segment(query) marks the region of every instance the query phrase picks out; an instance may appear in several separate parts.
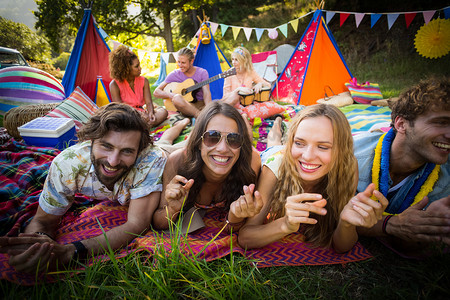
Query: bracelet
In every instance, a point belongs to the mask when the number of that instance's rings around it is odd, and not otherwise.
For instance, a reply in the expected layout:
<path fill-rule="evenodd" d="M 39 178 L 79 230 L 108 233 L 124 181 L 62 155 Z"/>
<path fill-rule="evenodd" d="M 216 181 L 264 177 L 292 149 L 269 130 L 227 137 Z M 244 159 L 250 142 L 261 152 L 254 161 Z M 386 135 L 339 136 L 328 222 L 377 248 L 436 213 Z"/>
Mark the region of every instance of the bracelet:
<path fill-rule="evenodd" d="M 35 232 L 35 234 L 42 235 L 44 235 L 53 240 L 54 240 L 54 238 L 48 234 L 44 232 Z"/>
<path fill-rule="evenodd" d="M 81 241 L 72 242 L 72 243 L 75 247 L 75 251 L 73 255 L 72 259 L 83 259 L 87 257 L 88 251 L 87 249 Z"/>
<path fill-rule="evenodd" d="M 389 234 L 386 231 L 386 227 L 388 222 L 391 217 L 393 217 L 393 215 L 388 215 L 388 217 L 387 215 L 383 221 L 382 226 L 382 232 L 387 235 Z"/>
<path fill-rule="evenodd" d="M 234 227 L 235 226 L 239 226 L 245 223 L 246 219 L 245 218 L 241 221 L 239 222 L 233 223 L 228 220 L 228 217 L 229 213 L 228 212 L 225 218 L 225 221 L 227 225 Z"/>

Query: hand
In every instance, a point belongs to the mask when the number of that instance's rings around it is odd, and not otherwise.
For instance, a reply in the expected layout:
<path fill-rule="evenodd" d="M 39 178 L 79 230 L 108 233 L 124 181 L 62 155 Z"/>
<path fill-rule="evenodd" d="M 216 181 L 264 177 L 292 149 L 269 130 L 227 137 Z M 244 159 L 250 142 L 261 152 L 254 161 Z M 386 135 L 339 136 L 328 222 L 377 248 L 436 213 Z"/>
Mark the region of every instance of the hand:
<path fill-rule="evenodd" d="M 383 194 L 376 190 L 373 183 L 366 187 L 364 192 L 359 193 L 351 199 L 347 204 L 342 211 L 340 216 L 341 220 L 345 222 L 354 226 L 358 226 L 370 228 L 374 226 L 378 221 L 382 219 L 382 215 L 387 206 L 389 202 L 383 195 Z M 370 199 L 373 195 L 378 201 Z"/>
<path fill-rule="evenodd" d="M 156 118 L 153 111 L 154 110 L 148 112 L 149 121 L 152 123 L 155 122 Z"/>
<path fill-rule="evenodd" d="M 425 210 L 425 208 L 429 201 L 428 197 L 424 197 L 420 202 L 408 208 L 404 211 L 396 216 L 391 218 L 386 229 L 388 233 L 403 239 L 418 242 L 443 242 L 448 245 L 450 245 L 450 196 L 432 202 Z"/>
<path fill-rule="evenodd" d="M 288 197 L 285 206 L 285 224 L 289 232 L 297 232 L 301 223 L 310 224 L 316 224 L 317 220 L 313 218 L 309 218 L 310 213 L 314 213 L 320 215 L 325 215 L 327 212 L 325 208 L 324 208 L 327 202 L 320 194 L 304 193 Z"/>
<path fill-rule="evenodd" d="M 262 88 L 263 84 L 262 86 L 262 83 L 260 83 L 256 84 L 253 88 L 253 89 L 255 93 L 255 94 L 260 92 Z"/>
<path fill-rule="evenodd" d="M 169 183 L 166 188 L 165 193 L 165 198 L 167 202 L 168 207 L 174 212 L 178 212 L 183 208 L 184 202 L 188 195 L 190 189 L 194 183 L 193 179 L 188 180 L 184 177 L 180 175 L 176 175 Z"/>
<path fill-rule="evenodd" d="M 239 197 L 239 198 L 231 203 L 230 210 L 230 214 L 232 214 L 237 218 L 243 219 L 252 217 L 258 214 L 261 210 L 263 206 L 263 201 L 261 196 L 259 192 L 255 190 L 255 184 L 251 184 L 248 186 L 244 185 L 243 189 L 244 191 L 244 195 Z"/>
<path fill-rule="evenodd" d="M 73 251 L 65 245 L 59 244 L 47 237 L 35 234 L 20 234 L 19 237 L 4 237 L 0 238 L 0 252 L 4 253 L 8 253 L 10 257 L 9 264 L 19 271 L 30 273 L 44 272 L 50 269 L 54 269 L 58 262 L 63 264 L 68 263 L 73 255 Z"/>

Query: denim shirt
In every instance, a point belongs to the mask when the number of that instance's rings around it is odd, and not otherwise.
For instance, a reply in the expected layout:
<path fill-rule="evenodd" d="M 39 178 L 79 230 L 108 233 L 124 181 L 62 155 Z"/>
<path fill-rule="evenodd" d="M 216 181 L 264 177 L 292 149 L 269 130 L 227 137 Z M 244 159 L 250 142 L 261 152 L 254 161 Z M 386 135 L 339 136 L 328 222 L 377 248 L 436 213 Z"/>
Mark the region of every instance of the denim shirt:
<path fill-rule="evenodd" d="M 375 148 L 379 139 L 383 133 L 379 132 L 372 133 L 362 133 L 354 136 L 354 152 L 358 161 L 359 177 L 357 189 L 357 192 L 362 192 L 372 181 L 372 168 L 375 151 Z M 390 200 L 388 197 L 389 204 L 385 211 L 391 213 L 396 213 L 402 204 L 407 194 L 413 185 L 416 179 L 422 176 L 425 169 L 425 165 L 405 179 L 405 182 Z M 450 195 L 450 162 L 448 159 L 445 164 L 441 165 L 438 180 L 434 185 L 433 190 L 428 195 L 430 202 L 432 202 Z M 391 188 L 393 183 L 390 177 L 389 180 L 389 188 Z"/>

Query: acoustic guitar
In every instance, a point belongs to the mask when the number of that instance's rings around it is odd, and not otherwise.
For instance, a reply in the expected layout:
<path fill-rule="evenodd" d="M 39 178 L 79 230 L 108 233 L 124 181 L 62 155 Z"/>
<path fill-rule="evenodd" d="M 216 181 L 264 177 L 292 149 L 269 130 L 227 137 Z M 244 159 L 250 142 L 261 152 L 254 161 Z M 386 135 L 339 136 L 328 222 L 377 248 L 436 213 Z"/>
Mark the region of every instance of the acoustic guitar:
<path fill-rule="evenodd" d="M 175 82 L 170 83 L 165 86 L 164 91 L 168 93 L 179 94 L 188 102 L 194 102 L 194 97 L 193 92 L 202 87 L 210 83 L 222 78 L 226 78 L 233 75 L 236 75 L 236 70 L 234 67 L 220 74 L 214 76 L 206 80 L 199 83 L 195 83 L 193 79 L 189 78 L 182 82 L 181 83 Z M 171 100 L 172 99 L 166 98 L 168 99 L 164 99 L 164 104 L 167 110 L 176 111 L 176 109 Z"/>

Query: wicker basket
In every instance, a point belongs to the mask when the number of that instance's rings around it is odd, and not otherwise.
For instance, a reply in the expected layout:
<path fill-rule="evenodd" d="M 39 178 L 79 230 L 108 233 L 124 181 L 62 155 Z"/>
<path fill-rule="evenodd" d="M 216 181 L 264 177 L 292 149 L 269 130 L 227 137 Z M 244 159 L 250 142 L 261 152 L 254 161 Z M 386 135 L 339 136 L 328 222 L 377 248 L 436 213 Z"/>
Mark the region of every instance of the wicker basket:
<path fill-rule="evenodd" d="M 41 117 L 45 115 L 50 111 L 54 109 L 60 102 L 56 103 L 40 104 L 24 105 L 12 108 L 5 114 L 3 122 L 3 126 L 7 129 L 8 133 L 17 140 L 23 140 L 17 128 L 36 118 Z"/>

